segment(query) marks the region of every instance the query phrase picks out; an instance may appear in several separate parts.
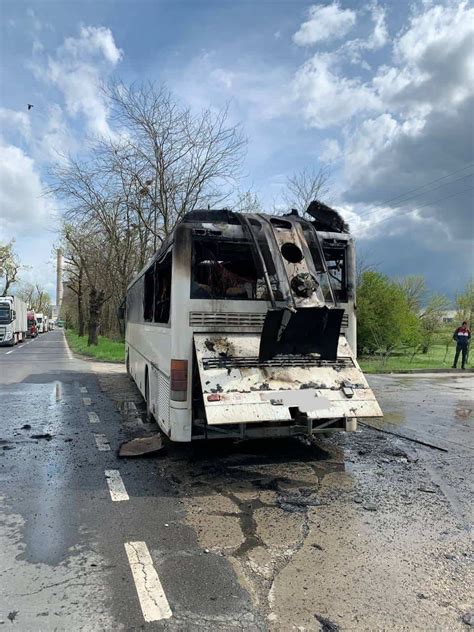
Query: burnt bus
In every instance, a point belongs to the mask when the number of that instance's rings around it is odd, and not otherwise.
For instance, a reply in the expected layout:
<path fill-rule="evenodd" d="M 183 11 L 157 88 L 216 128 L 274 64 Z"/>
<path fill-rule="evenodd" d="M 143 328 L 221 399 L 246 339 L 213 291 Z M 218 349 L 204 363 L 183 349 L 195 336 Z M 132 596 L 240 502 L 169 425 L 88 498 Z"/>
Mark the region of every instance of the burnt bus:
<path fill-rule="evenodd" d="M 148 415 L 155 418 L 161 429 L 171 440 L 183 442 L 210 437 L 278 437 L 334 430 L 355 431 L 359 417 L 379 417 L 383 414 L 356 360 L 355 263 L 354 244 L 345 225 L 334 211 L 320 205 L 307 210 L 316 218 L 308 221 L 295 212 L 282 216 L 237 213 L 226 210 L 193 211 L 185 215 L 152 259 L 129 286 L 126 298 L 126 366 L 146 401 Z"/>

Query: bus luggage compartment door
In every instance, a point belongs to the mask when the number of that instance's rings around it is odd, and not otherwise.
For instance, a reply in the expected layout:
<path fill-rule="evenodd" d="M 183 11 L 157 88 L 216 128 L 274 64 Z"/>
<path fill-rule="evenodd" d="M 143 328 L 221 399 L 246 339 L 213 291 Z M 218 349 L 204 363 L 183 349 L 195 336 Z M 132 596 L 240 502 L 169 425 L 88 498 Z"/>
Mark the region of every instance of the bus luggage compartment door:
<path fill-rule="evenodd" d="M 382 417 L 382 412 L 344 337 L 340 337 L 337 359 L 333 361 L 321 360 L 316 353 L 299 356 L 277 356 L 265 362 L 259 362 L 258 356 L 261 334 L 248 333 L 238 334 L 203 334 L 194 334 L 194 343 L 208 425 L 233 424 L 272 421 L 288 421 L 293 418 L 290 409 L 297 409 L 312 419 Z"/>

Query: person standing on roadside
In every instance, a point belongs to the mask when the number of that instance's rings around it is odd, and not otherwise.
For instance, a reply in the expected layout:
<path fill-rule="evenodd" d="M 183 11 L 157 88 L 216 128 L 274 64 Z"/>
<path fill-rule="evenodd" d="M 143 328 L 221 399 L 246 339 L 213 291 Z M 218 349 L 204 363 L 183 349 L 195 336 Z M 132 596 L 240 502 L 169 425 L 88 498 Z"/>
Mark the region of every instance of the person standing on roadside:
<path fill-rule="evenodd" d="M 453 339 L 456 343 L 456 348 L 454 362 L 452 368 L 457 368 L 457 364 L 460 353 L 462 357 L 461 362 L 461 368 L 465 370 L 465 366 L 467 359 L 468 351 L 471 334 L 466 321 L 463 321 L 462 326 L 456 329 L 453 335 Z"/>

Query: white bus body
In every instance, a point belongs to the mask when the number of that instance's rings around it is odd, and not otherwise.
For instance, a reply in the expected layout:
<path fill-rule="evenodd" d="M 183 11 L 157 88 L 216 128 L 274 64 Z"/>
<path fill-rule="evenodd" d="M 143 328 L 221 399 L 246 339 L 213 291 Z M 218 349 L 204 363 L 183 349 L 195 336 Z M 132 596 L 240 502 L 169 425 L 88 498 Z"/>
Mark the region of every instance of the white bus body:
<path fill-rule="evenodd" d="M 0 298 L 0 345 L 5 345 L 12 346 L 26 339 L 28 330 L 27 313 L 27 304 L 17 297 L 13 296 L 4 296 Z"/>
<path fill-rule="evenodd" d="M 36 317 L 37 327 L 38 334 L 43 333 L 48 330 L 46 328 L 45 318 L 45 315 L 42 313 L 36 313 Z"/>
<path fill-rule="evenodd" d="M 146 400 L 148 411 L 171 440 L 184 442 L 199 438 L 283 436 L 339 429 L 355 431 L 358 417 L 380 417 L 382 413 L 356 359 L 355 262 L 353 242 L 348 233 L 316 231 L 313 224 L 294 215 L 278 217 L 260 214 L 236 214 L 229 211 L 194 211 L 183 218 L 170 237 L 128 288 L 126 302 L 126 367 Z"/>

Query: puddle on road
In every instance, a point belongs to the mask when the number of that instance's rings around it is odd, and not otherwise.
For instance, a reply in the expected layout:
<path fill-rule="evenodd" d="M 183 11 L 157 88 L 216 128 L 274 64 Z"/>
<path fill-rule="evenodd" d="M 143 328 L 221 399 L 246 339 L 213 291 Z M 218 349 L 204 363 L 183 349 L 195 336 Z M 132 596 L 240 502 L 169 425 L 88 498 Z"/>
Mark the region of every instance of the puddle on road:
<path fill-rule="evenodd" d="M 473 419 L 474 402 L 463 394 L 467 391 L 472 392 L 474 381 L 473 377 L 414 377 L 401 379 L 395 376 L 370 376 L 370 382 L 384 413 L 384 418 L 370 423 L 370 425 L 393 430 L 407 436 L 415 437 L 428 442 L 435 436 L 437 442 L 452 443 L 453 437 L 466 448 L 474 447 L 472 437 L 468 436 L 469 422 Z M 460 429 L 463 434 L 459 435 Z"/>

